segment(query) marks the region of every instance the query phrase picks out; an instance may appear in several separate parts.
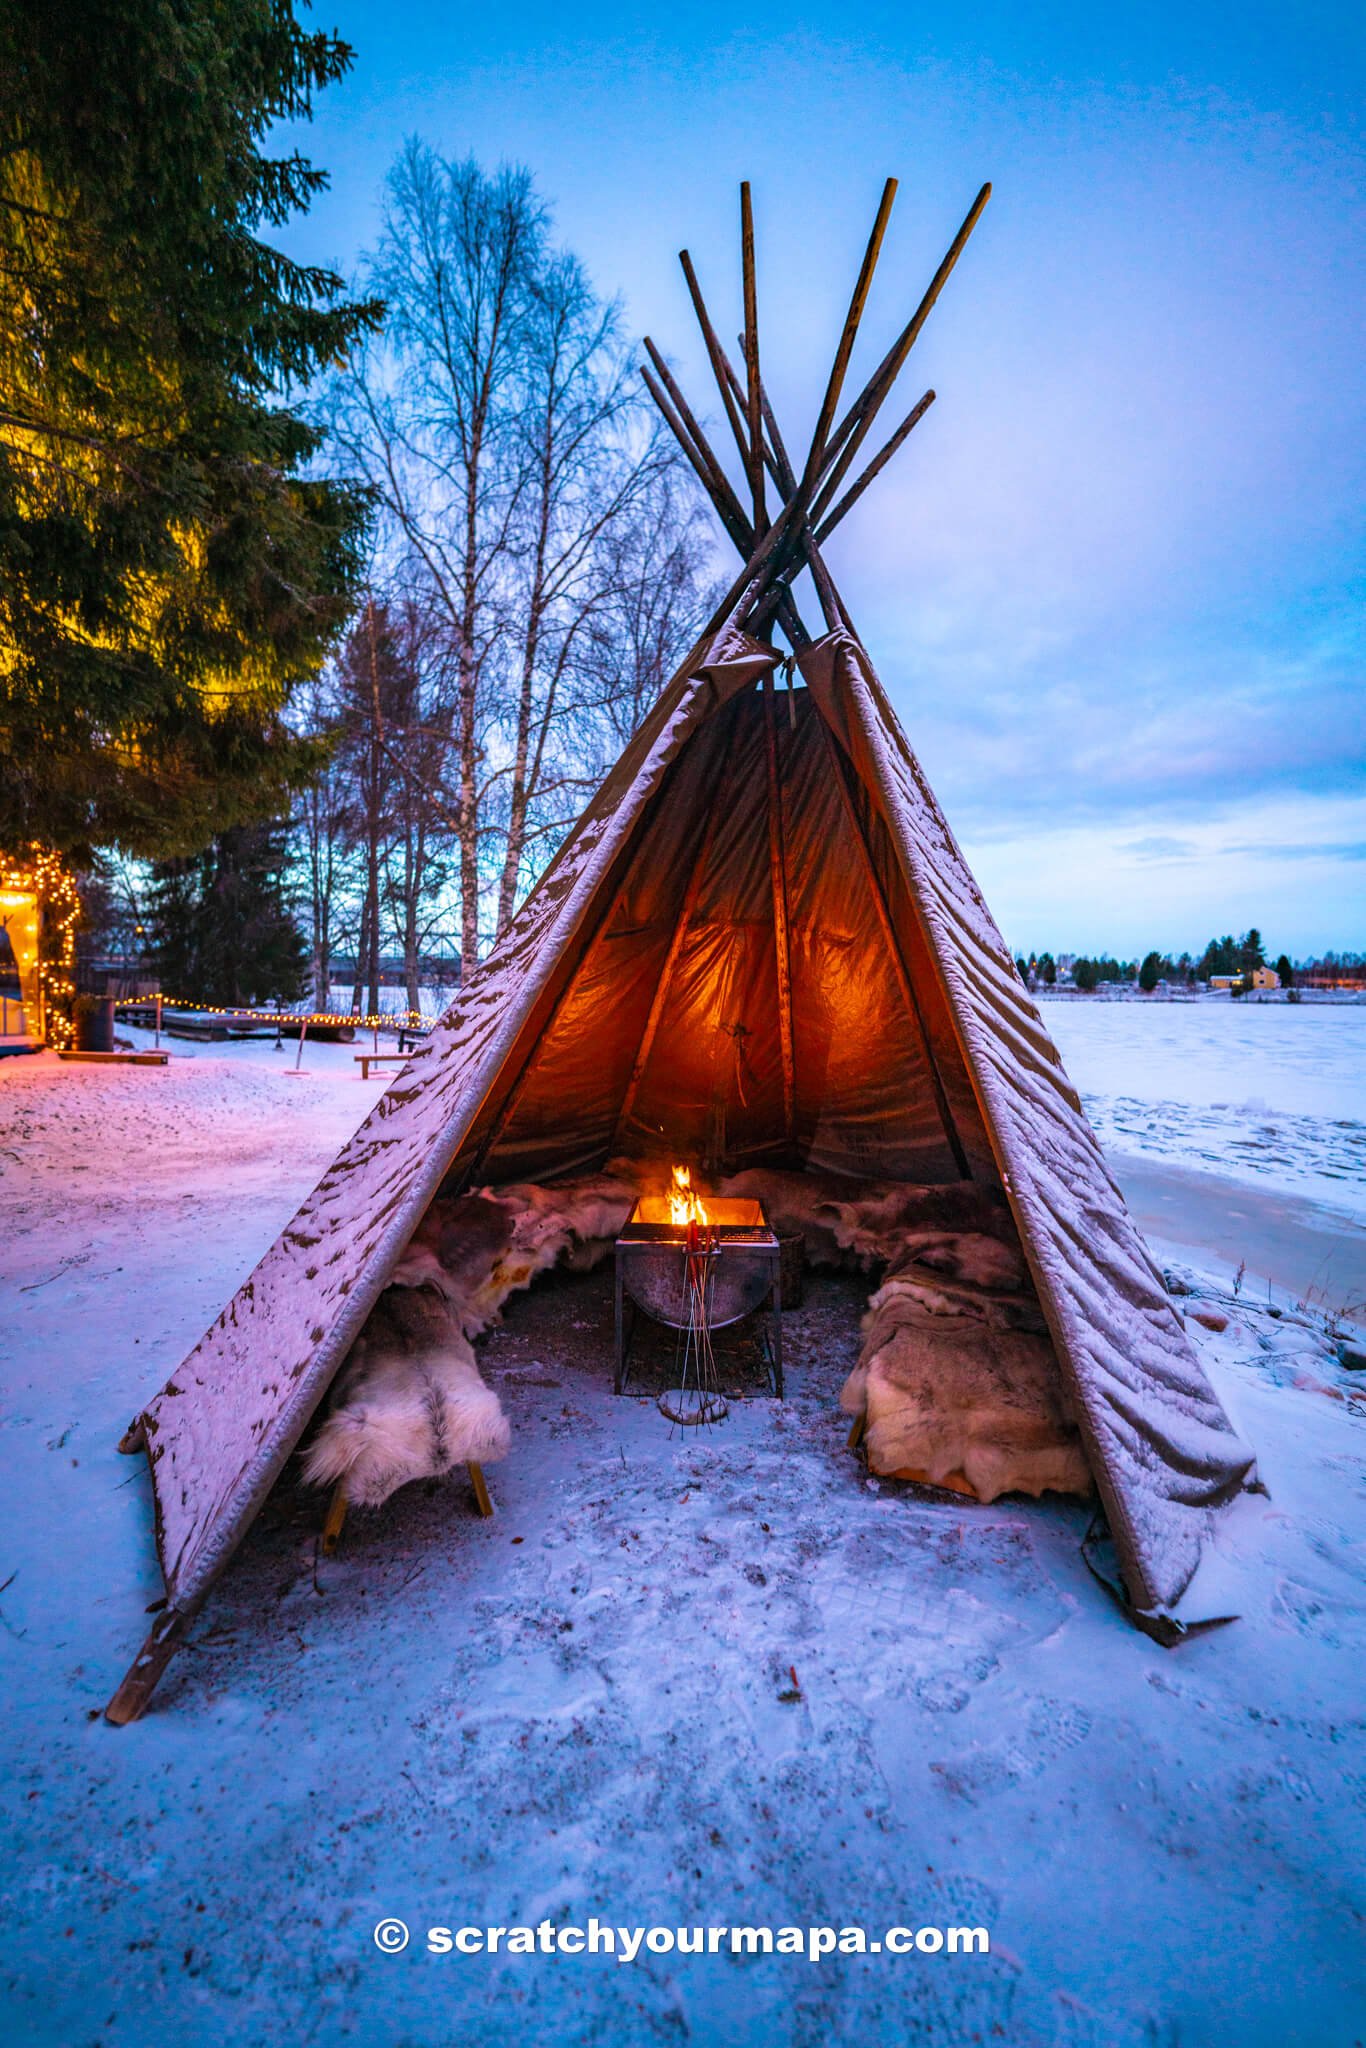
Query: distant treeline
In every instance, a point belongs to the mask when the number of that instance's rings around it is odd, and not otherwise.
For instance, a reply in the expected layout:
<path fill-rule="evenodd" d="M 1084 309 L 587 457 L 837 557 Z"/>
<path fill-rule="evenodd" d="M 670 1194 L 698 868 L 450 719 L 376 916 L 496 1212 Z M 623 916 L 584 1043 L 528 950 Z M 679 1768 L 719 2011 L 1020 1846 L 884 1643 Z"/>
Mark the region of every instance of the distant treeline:
<path fill-rule="evenodd" d="M 1251 977 L 1257 969 L 1271 966 L 1283 987 L 1346 982 L 1359 983 L 1366 979 L 1366 956 L 1355 952 L 1330 953 L 1294 962 L 1283 952 L 1271 962 L 1260 932 L 1255 926 L 1236 939 L 1231 935 L 1211 939 L 1199 957 L 1186 952 L 1175 957 L 1153 949 L 1140 959 L 1121 960 L 1110 956 L 1047 952 L 1017 956 L 1016 965 L 1022 979 L 1030 988 L 1064 985 L 1089 993 L 1106 984 L 1136 984 L 1146 992 L 1162 984 L 1193 987 L 1219 976 Z"/>

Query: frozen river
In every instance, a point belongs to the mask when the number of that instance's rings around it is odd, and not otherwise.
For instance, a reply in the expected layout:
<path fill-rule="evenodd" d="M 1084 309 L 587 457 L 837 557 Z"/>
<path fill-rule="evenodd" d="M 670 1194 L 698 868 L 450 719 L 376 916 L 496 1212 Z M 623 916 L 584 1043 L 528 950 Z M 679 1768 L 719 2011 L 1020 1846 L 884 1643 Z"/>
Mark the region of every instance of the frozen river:
<path fill-rule="evenodd" d="M 1210 1106 L 1247 1108 L 1366 1123 L 1366 1004 L 1330 1004 L 1205 1000 L 1156 1002 L 1053 999 L 1042 1004 L 1045 1020 L 1077 1086 L 1084 1092 Z"/>
<path fill-rule="evenodd" d="M 1366 1005 L 1056 1000 L 1043 1004 L 1043 1016 L 1122 1182 L 1124 1156 L 1232 1178 L 1257 1188 L 1366 1218 Z"/>

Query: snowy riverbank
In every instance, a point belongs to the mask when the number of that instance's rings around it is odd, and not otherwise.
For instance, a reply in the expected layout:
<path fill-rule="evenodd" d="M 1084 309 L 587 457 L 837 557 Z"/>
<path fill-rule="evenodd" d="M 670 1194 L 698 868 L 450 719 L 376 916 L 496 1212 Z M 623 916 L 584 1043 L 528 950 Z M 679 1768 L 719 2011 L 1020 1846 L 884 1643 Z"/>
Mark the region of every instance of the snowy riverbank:
<path fill-rule="evenodd" d="M 1228 1516 L 1200 1590 L 1238 1623 L 1165 1653 L 1123 1623 L 1078 1556 L 1086 1511 L 1054 1502 L 973 1509 L 866 1482 L 835 1405 L 859 1298 L 847 1281 L 819 1282 L 790 1336 L 790 1402 L 747 1402 L 705 1443 L 677 1442 L 653 1406 L 610 1396 L 602 1277 L 561 1282 L 517 1303 L 486 1357 L 514 1425 L 514 1454 L 492 1477 L 498 1516 L 476 1522 L 460 1487 L 409 1490 L 318 1559 L 318 1501 L 280 1488 L 143 1723 L 117 1734 L 96 1717 L 158 1597 L 146 1475 L 113 1448 L 128 1417 L 179 1361 L 384 1085 L 359 1080 L 352 1047 L 307 1047 L 302 1079 L 267 1045 L 180 1047 L 167 1069 L 64 1067 L 49 1056 L 0 1064 L 0 1285 L 4 1286 L 3 1825 L 11 1937 L 0 1979 L 10 2038 L 54 2047 L 336 2041 L 430 2048 L 475 2031 L 493 2044 L 1006 2040 L 1030 2048 L 1195 2048 L 1231 2037 L 1260 2048 L 1346 2048 L 1365 2031 L 1366 1779 L 1360 1673 L 1366 1642 L 1366 1376 L 1343 1370 L 1320 1326 L 1245 1277 L 1234 1300 L 1223 1241 L 1240 1203 L 1284 1203 L 1341 1246 L 1361 1241 L 1357 1195 L 1285 1137 L 1293 1182 L 1269 1160 L 1189 1154 L 1167 1109 L 1265 1102 L 1269 1116 L 1361 1127 L 1362 1066 L 1350 1038 L 1140 1038 L 1154 1012 L 1118 1005 L 1046 1015 L 1112 1149 L 1117 1176 L 1175 1176 L 1185 1204 L 1161 1251 L 1182 1259 L 1191 1331 L 1271 1490 Z M 987 1925 L 990 1958 L 481 1958 L 379 1955 L 370 1932 L 382 1915 L 450 1925 L 585 1921 Z"/>

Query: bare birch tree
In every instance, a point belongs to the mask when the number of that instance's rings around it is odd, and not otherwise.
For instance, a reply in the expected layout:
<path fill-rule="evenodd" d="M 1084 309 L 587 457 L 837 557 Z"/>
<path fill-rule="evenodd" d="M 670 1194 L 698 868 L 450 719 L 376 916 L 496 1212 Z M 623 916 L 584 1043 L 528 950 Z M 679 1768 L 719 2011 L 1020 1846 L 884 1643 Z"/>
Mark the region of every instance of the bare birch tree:
<path fill-rule="evenodd" d="M 682 647 L 706 596 L 705 545 L 696 523 L 694 487 L 665 446 L 623 346 L 619 308 L 598 298 L 577 259 L 551 247 L 546 213 L 526 172 L 450 162 L 415 140 L 405 148 L 388 180 L 381 233 L 364 285 L 388 305 L 387 328 L 338 374 L 330 424 L 381 508 L 374 578 L 411 636 L 414 690 L 384 743 L 405 794 L 401 837 L 390 845 L 388 894 L 406 960 L 414 960 L 430 865 L 453 852 L 463 960 L 478 959 L 482 898 L 498 931 L 653 688 L 657 666 Z M 377 914 L 366 909 L 366 952 L 377 952 Z M 397 822 L 392 782 L 386 799 L 390 828 Z M 377 869 L 375 846 L 367 840 L 367 874 Z"/>
<path fill-rule="evenodd" d="M 583 792 L 595 777 L 592 736 L 584 727 L 585 705 L 580 688 L 582 643 L 607 595 L 614 545 L 672 471 L 675 459 L 642 405 L 638 378 L 622 348 L 620 308 L 598 300 L 578 259 L 563 251 L 546 258 L 531 282 L 528 311 L 522 327 L 520 422 L 525 480 L 519 495 L 518 548 L 509 595 L 509 648 L 515 648 L 516 672 L 509 695 L 507 793 L 496 924 L 501 931 L 516 905 L 529 843 L 545 825 L 540 806 L 548 796 L 562 813 L 567 789 Z"/>
<path fill-rule="evenodd" d="M 377 493 L 388 516 L 390 549 L 423 579 L 425 601 L 440 624 L 453 656 L 452 789 L 458 825 L 462 950 L 469 961 L 478 954 L 482 806 L 486 771 L 488 662 L 501 628 L 496 589 L 522 487 L 516 387 L 529 285 L 544 241 L 544 219 L 526 172 L 506 169 L 487 177 L 472 159 L 453 164 L 412 140 L 389 175 L 380 243 L 365 272 L 388 308 L 385 337 L 361 348 L 338 382 L 332 429 Z"/>
<path fill-rule="evenodd" d="M 345 887 L 350 841 L 351 794 L 345 761 L 338 754 L 342 712 L 335 666 L 330 666 L 297 693 L 294 710 L 305 732 L 331 743 L 326 760 L 296 799 L 293 834 L 296 863 L 301 875 L 301 893 L 307 906 L 311 981 L 315 1009 L 326 1011 L 331 1007 L 332 959 Z"/>
<path fill-rule="evenodd" d="M 600 567 L 602 594 L 583 653 L 584 700 L 600 730 L 608 759 L 620 753 L 683 659 L 721 596 L 725 579 L 719 575 L 710 522 L 691 481 L 676 468 L 664 477 L 626 520 L 604 537 Z"/>

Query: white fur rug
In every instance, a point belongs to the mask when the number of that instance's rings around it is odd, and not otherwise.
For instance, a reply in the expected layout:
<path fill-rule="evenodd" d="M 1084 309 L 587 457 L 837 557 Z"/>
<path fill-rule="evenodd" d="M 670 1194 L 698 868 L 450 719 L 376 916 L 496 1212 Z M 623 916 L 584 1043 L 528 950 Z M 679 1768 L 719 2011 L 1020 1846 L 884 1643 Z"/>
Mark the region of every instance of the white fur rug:
<path fill-rule="evenodd" d="M 335 1385 L 329 1413 L 304 1455 L 304 1477 L 311 1485 L 343 1486 L 351 1506 L 376 1508 L 401 1486 L 417 1479 L 441 1477 L 459 1465 L 493 1463 L 508 1455 L 510 1431 L 497 1394 L 480 1377 L 471 1346 L 440 1295 L 427 1289 L 391 1286 L 380 1298 Z"/>
<path fill-rule="evenodd" d="M 1065 1396 L 1053 1348 L 1032 1291 L 992 1290 L 974 1278 L 981 1266 L 972 1250 L 950 1276 L 909 1256 L 898 1263 L 870 1299 L 859 1362 L 842 1391 L 841 1406 L 865 1420 L 864 1445 L 871 1472 L 947 1487 L 988 1502 L 1006 1493 L 1038 1494 L 1050 1490 L 1087 1496 L 1093 1488 L 1085 1453 Z"/>
<path fill-rule="evenodd" d="M 841 1393 L 841 1406 L 864 1421 L 864 1445 L 871 1472 L 947 1487 L 989 1502 L 1004 1493 L 1092 1492 L 1090 1472 L 1005 1196 L 997 1189 L 966 1183 L 930 1187 L 842 1180 L 757 1169 L 725 1182 L 723 1193 L 759 1197 L 775 1229 L 801 1234 L 811 1263 L 885 1272 L 865 1317 L 859 1362 Z"/>
<path fill-rule="evenodd" d="M 506 1298 L 560 1260 L 585 1269 L 606 1256 L 637 1194 L 634 1181 L 609 1173 L 547 1187 L 520 1184 L 436 1200 L 419 1227 L 335 1383 L 328 1414 L 304 1454 L 304 1478 L 313 1485 L 343 1485 L 350 1505 L 374 1507 L 410 1481 L 441 1476 L 459 1465 L 493 1463 L 508 1455 L 511 1434 L 497 1395 L 479 1375 L 471 1340 L 496 1322 Z"/>

